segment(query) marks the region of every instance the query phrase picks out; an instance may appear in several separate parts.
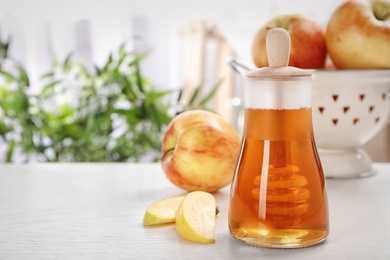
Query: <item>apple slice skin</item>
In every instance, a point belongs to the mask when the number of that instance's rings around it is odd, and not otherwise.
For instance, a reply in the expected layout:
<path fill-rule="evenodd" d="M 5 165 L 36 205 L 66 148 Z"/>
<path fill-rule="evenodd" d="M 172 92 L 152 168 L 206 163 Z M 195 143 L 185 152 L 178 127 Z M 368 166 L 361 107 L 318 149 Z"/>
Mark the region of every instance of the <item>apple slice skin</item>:
<path fill-rule="evenodd" d="M 148 206 L 144 215 L 143 222 L 144 226 L 149 226 L 165 224 L 170 223 L 174 223 L 176 218 L 176 211 L 181 203 L 185 196 L 176 196 L 157 201 Z"/>
<path fill-rule="evenodd" d="M 187 194 L 181 203 L 176 213 L 176 229 L 179 235 L 186 240 L 203 244 L 208 244 L 215 243 L 215 236 L 216 202 L 214 197 L 210 193 L 201 191 L 195 191 Z"/>

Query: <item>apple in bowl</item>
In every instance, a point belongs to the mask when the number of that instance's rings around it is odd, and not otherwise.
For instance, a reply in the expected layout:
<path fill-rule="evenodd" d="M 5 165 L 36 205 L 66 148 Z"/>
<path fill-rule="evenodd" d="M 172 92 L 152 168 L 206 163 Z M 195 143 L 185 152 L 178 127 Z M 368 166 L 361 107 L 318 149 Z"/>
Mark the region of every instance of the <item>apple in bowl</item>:
<path fill-rule="evenodd" d="M 327 55 L 327 52 L 325 42 L 325 33 L 322 27 L 315 21 L 303 15 L 297 14 L 291 14 L 287 15 L 279 15 L 275 17 L 262 26 L 257 32 L 253 41 L 252 48 L 252 58 L 257 68 L 269 66 L 266 48 L 266 40 L 269 30 L 279 27 L 288 31 L 291 38 L 291 49 L 290 53 L 289 66 L 292 66 L 305 69 L 317 69 L 324 68 Z"/>
<path fill-rule="evenodd" d="M 237 131 L 226 121 L 220 116 L 214 113 L 203 110 L 190 110 L 177 115 L 169 124 L 164 134 L 162 144 L 162 152 L 161 162 L 163 170 L 170 181 L 177 186 L 188 191 L 198 191 L 215 192 L 231 183 L 238 158 L 241 143 L 241 139 Z"/>
<path fill-rule="evenodd" d="M 329 55 L 337 69 L 377 69 L 390 68 L 390 0 L 351 0 L 345 2 L 335 9 L 330 18 L 327 26 L 325 39 Z"/>

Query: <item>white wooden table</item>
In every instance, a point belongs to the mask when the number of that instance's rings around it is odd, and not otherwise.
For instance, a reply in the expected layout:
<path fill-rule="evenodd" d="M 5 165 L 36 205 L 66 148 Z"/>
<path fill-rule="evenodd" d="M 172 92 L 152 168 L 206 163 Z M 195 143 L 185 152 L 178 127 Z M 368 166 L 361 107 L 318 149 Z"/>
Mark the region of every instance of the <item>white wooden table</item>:
<path fill-rule="evenodd" d="M 185 241 L 178 236 L 173 225 L 150 228 L 143 227 L 142 223 L 144 211 L 149 204 L 159 199 L 185 193 L 170 183 L 163 173 L 159 164 L 50 164 L 0 165 L 0 260 L 19 259 L 185 259 L 342 259 L 390 259 L 390 164 L 374 164 L 379 172 L 374 176 L 362 179 L 344 180 L 327 180 L 330 215 L 330 236 L 322 245 L 301 249 L 286 250 L 256 248 L 245 245 L 230 237 L 227 221 L 228 201 L 228 187 L 215 194 L 218 206 L 221 211 L 217 218 L 216 235 L 216 244 L 200 245 Z"/>

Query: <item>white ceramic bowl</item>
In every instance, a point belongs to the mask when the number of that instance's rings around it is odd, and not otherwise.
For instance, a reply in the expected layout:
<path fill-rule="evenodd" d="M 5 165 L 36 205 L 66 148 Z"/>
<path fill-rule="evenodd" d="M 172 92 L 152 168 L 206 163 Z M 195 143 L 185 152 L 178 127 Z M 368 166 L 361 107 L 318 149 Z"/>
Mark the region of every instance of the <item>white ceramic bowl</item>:
<path fill-rule="evenodd" d="M 313 115 L 313 125 L 318 151 L 324 171 L 325 177 L 330 178 L 348 178 L 369 176 L 375 173 L 372 167 L 372 159 L 361 147 L 371 139 L 383 128 L 388 124 L 390 116 L 390 101 L 389 97 L 390 85 L 390 70 L 385 69 L 381 70 L 313 70 L 313 101 L 312 105 Z"/>

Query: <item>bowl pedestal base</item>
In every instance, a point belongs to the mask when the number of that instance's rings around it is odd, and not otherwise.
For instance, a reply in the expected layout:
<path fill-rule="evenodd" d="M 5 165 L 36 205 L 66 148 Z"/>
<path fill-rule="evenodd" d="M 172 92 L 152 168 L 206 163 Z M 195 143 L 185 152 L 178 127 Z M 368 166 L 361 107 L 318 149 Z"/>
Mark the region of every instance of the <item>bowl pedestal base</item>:
<path fill-rule="evenodd" d="M 354 178 L 367 177 L 375 174 L 376 172 L 372 167 L 372 161 L 370 157 L 364 150 L 360 148 L 340 149 L 320 149 L 319 147 L 318 151 L 325 177 L 327 178 L 342 179 Z"/>

